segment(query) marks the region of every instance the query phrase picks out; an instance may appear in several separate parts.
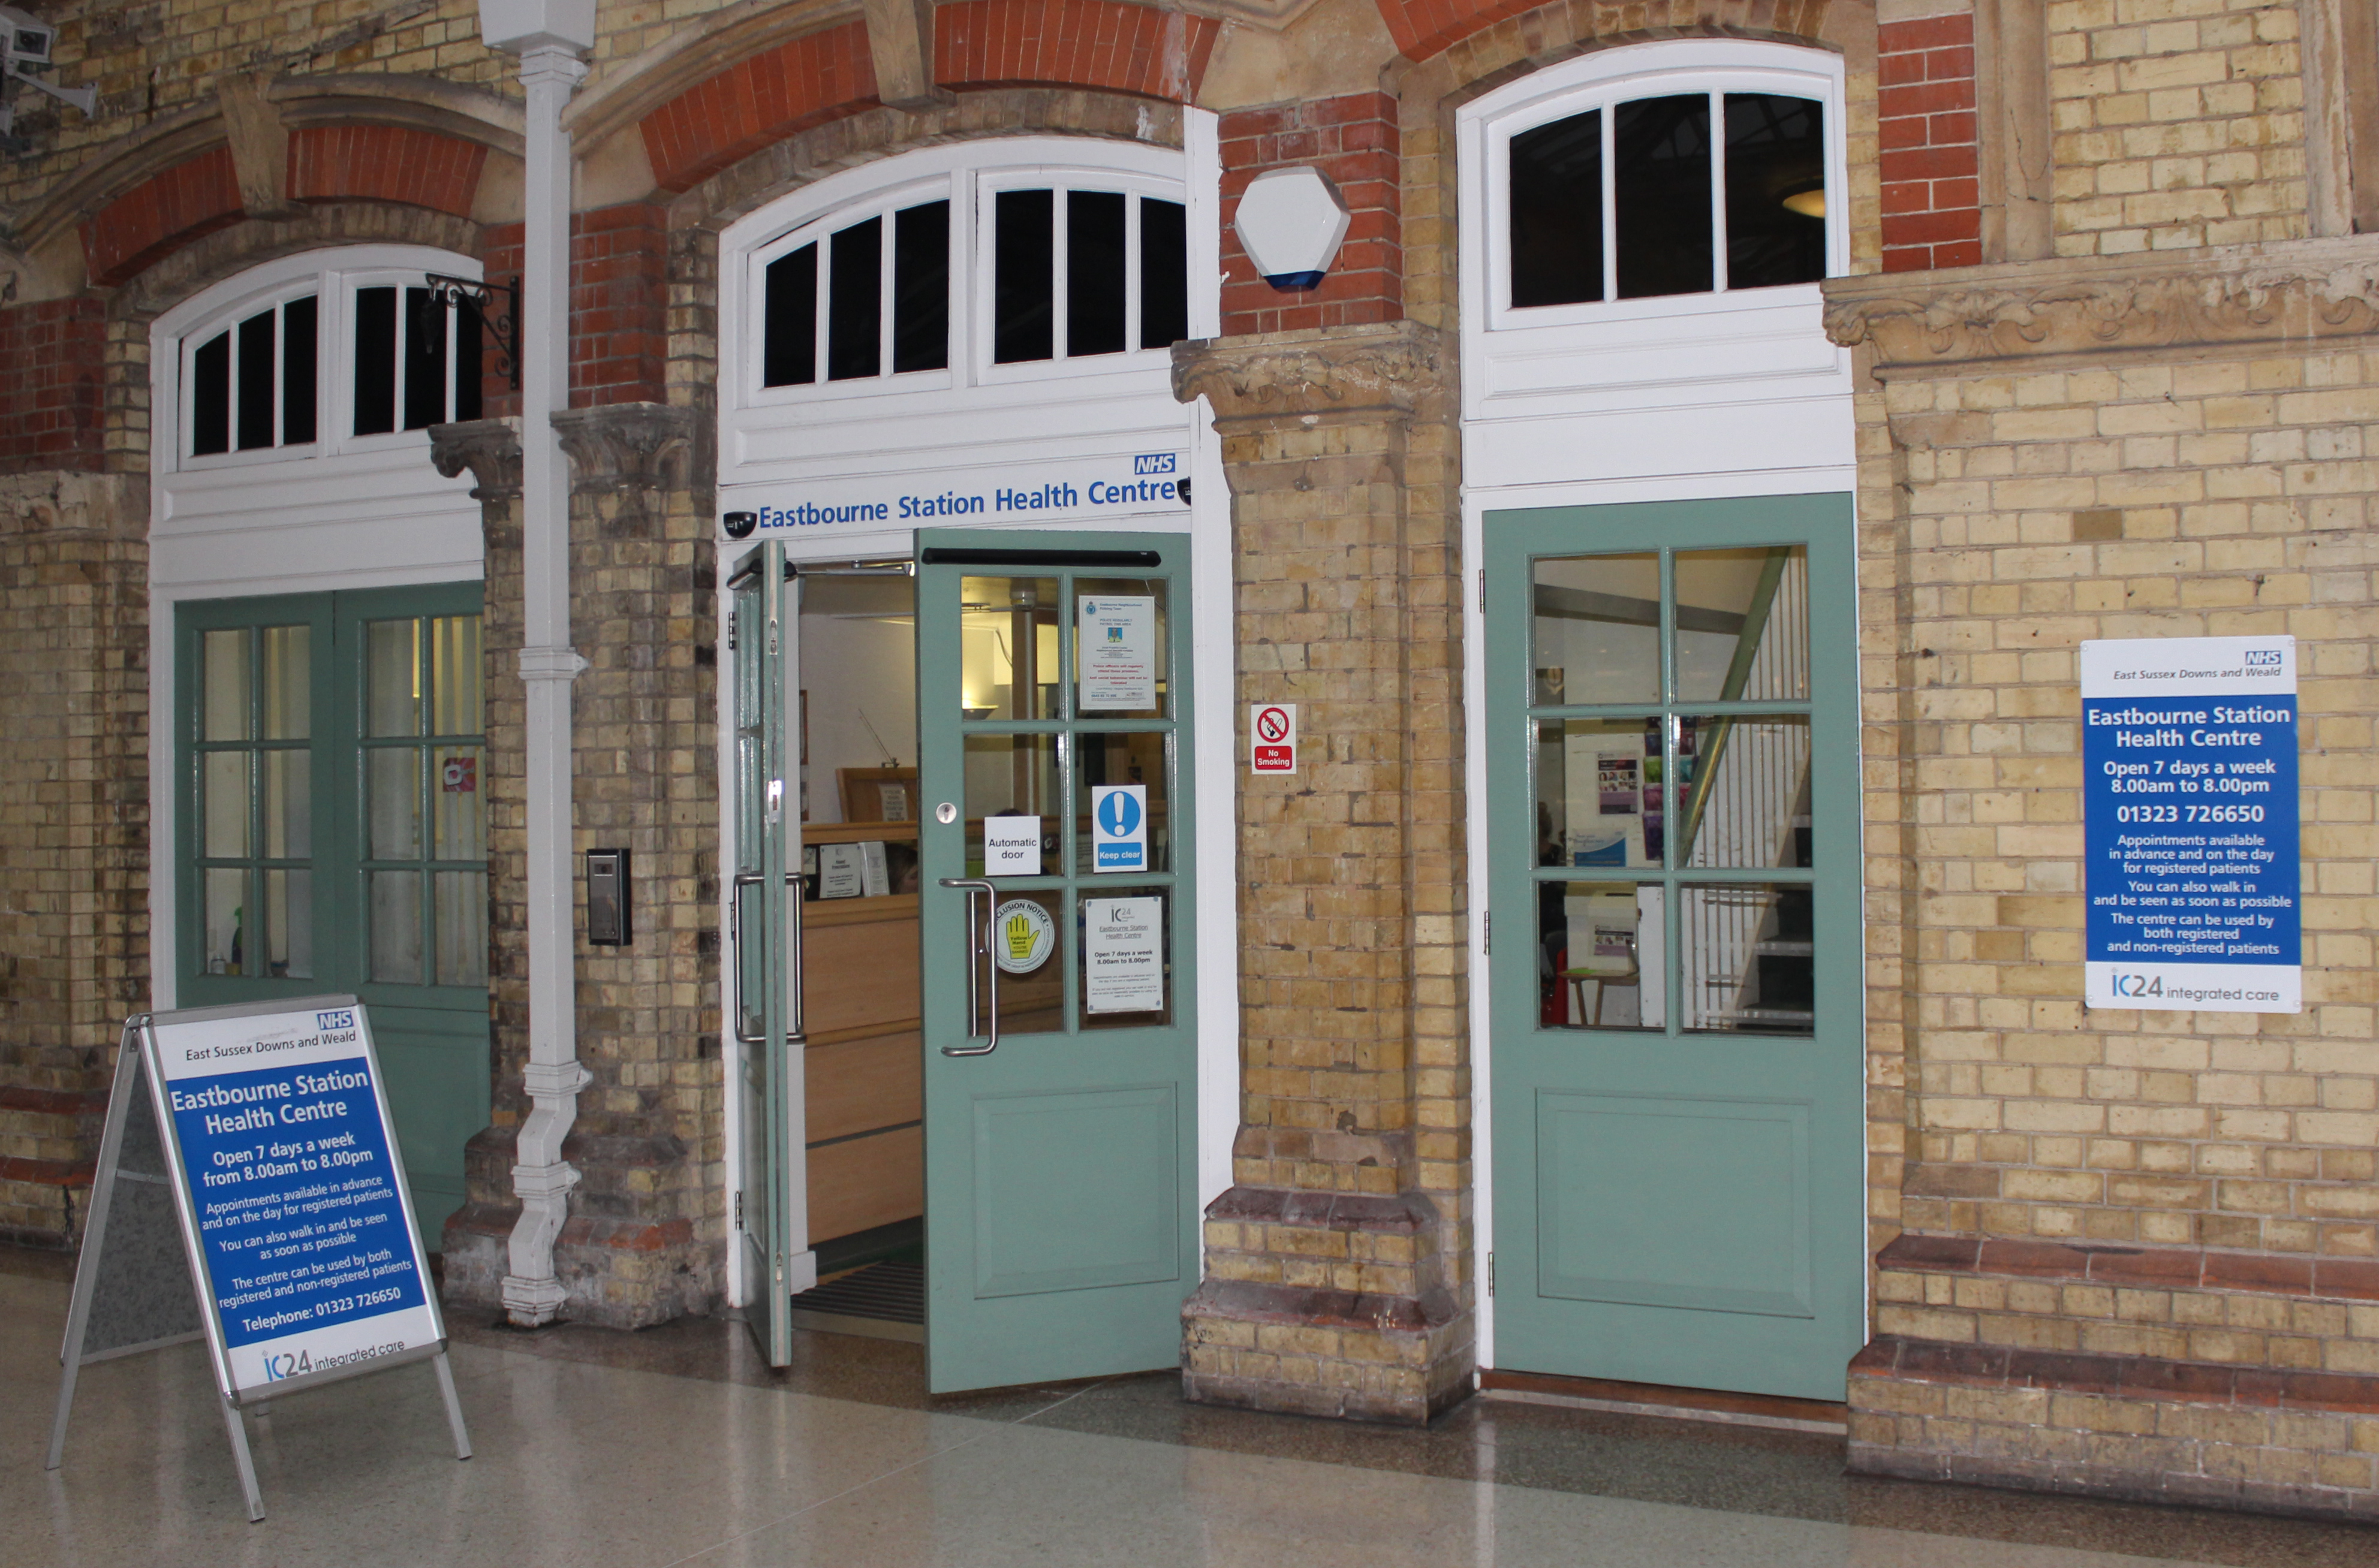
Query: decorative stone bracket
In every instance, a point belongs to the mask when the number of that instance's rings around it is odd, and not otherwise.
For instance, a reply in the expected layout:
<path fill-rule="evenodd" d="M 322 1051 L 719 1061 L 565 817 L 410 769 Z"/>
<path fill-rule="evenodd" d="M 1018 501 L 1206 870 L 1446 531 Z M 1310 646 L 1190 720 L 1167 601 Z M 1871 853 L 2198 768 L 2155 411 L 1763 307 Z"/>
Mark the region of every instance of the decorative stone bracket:
<path fill-rule="evenodd" d="M 2379 333 L 2379 236 L 2359 236 L 2147 256 L 2128 255 L 1961 269 L 1925 275 L 1880 274 L 1830 280 L 1825 285 L 1825 331 L 1836 344 L 1872 348 L 1879 373 L 1998 359 L 2350 337 Z"/>
<path fill-rule="evenodd" d="M 1318 425 L 1323 417 L 1389 411 L 1406 416 L 1434 417 L 1443 407 L 1450 361 L 1441 333 L 1419 321 L 1396 322 L 1189 342 L 1175 346 L 1172 388 L 1184 404 L 1206 396 L 1218 422 L 1289 420 Z"/>

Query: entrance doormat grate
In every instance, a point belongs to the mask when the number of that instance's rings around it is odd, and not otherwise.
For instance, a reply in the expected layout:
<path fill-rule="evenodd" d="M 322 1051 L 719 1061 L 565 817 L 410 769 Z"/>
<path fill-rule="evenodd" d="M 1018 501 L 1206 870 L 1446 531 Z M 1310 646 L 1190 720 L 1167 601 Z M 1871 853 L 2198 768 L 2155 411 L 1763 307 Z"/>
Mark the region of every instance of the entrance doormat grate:
<path fill-rule="evenodd" d="M 861 1336 L 922 1342 L 924 1315 L 924 1269 L 921 1261 L 898 1260 L 877 1262 L 835 1277 L 791 1298 L 791 1319 L 794 1327 Z"/>

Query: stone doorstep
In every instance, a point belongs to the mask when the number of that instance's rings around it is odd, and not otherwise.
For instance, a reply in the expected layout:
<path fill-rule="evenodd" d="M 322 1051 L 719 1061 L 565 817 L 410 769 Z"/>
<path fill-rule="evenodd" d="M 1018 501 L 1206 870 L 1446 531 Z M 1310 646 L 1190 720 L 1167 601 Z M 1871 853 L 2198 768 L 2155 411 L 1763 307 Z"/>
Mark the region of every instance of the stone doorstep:
<path fill-rule="evenodd" d="M 1417 1236 L 1434 1225 L 1438 1218 L 1431 1205 L 1415 1195 L 1389 1196 L 1236 1186 L 1226 1189 L 1206 1208 L 1206 1220 L 1339 1230 L 1352 1230 Z"/>
<path fill-rule="evenodd" d="M 2192 1248 L 2157 1248 L 1902 1234 L 1875 1255 L 1878 1269 L 1909 1272 L 1977 1274 L 2081 1282 L 2140 1288 L 2231 1290 L 2347 1300 L 2379 1301 L 2379 1260 L 2307 1258 Z"/>
<path fill-rule="evenodd" d="M 1859 1409 L 1859 1380 L 2048 1391 L 2163 1404 L 2187 1403 L 2250 1409 L 2379 1416 L 2379 1376 L 2282 1370 L 2148 1357 L 2059 1352 L 1878 1336 L 1850 1363 L 1852 1408 Z"/>
<path fill-rule="evenodd" d="M 1262 1324 L 1329 1328 L 1391 1335 L 1424 1336 L 1447 1326 L 1459 1315 L 1453 1295 L 1439 1287 L 1415 1297 L 1210 1278 L 1202 1282 L 1181 1309 L 1185 1326 L 1207 1317 Z"/>

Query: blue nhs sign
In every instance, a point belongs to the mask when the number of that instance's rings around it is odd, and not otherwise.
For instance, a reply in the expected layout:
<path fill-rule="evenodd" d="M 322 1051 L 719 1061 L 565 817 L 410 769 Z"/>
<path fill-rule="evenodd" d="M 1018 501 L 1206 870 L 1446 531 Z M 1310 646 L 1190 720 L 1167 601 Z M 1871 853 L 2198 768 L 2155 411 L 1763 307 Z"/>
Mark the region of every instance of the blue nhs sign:
<path fill-rule="evenodd" d="M 1176 472 L 1176 453 L 1137 454 L 1134 459 L 1134 476 L 1155 475 L 1169 475 Z"/>

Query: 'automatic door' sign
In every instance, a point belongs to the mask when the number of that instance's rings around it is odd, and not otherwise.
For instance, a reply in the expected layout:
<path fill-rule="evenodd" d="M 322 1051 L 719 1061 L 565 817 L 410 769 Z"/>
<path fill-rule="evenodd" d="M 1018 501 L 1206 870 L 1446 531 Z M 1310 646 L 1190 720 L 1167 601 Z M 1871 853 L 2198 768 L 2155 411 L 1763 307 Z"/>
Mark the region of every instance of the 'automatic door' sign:
<path fill-rule="evenodd" d="M 2301 1006 L 2297 709 L 2294 639 L 2276 636 L 2084 642 L 2080 661 L 2083 723 L 2087 1003 L 2097 1007 L 2296 1013 Z"/>

